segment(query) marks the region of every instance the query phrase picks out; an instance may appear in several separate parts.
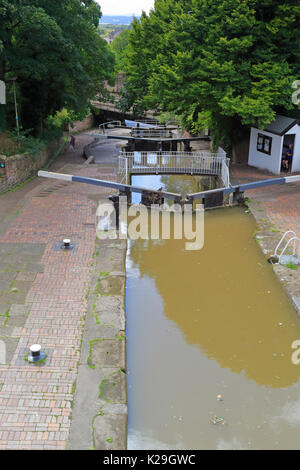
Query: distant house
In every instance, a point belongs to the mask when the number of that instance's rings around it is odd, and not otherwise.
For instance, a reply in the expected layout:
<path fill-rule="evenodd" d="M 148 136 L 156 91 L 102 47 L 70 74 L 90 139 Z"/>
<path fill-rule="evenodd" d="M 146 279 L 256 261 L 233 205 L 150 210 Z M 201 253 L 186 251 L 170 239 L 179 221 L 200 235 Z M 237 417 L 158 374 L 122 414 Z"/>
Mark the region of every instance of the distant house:
<path fill-rule="evenodd" d="M 267 170 L 275 174 L 280 174 L 282 167 L 282 159 L 291 144 L 293 145 L 293 157 L 291 167 L 291 172 L 296 172 L 300 171 L 300 124 L 297 119 L 279 115 L 277 115 L 275 120 L 268 125 L 263 130 L 253 127 L 251 129 L 249 150 L 248 163 L 251 166 L 261 169 Z"/>

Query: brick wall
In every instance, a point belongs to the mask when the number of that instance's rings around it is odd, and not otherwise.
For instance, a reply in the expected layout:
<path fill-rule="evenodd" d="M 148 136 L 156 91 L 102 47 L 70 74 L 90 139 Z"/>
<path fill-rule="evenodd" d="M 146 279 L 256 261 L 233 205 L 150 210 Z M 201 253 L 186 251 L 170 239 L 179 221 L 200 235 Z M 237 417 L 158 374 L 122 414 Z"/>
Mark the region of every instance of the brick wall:
<path fill-rule="evenodd" d="M 0 161 L 5 163 L 5 168 L 0 170 L 0 194 L 14 187 L 23 182 L 32 176 L 36 175 L 38 171 L 46 165 L 49 160 L 50 160 L 63 144 L 63 139 L 53 141 L 49 144 L 48 148 L 41 151 L 34 155 L 26 154 L 12 156 L 8 157 L 0 154 Z"/>
<path fill-rule="evenodd" d="M 94 125 L 94 117 L 92 114 L 88 116 L 82 121 L 76 121 L 73 123 L 74 127 L 72 128 L 70 124 L 69 126 L 69 132 L 78 132 L 86 130 L 92 128 Z"/>

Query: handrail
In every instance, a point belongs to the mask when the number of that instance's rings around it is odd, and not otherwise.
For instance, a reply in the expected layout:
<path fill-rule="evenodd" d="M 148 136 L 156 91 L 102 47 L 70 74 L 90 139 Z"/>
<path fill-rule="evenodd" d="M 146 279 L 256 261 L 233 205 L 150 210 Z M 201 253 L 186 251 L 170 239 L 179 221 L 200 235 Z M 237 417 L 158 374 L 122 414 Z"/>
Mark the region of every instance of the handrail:
<path fill-rule="evenodd" d="M 204 157 L 212 157 L 220 159 L 220 161 L 226 159 L 228 163 L 230 160 L 226 155 L 226 154 L 223 155 L 219 153 L 218 152 L 214 153 L 208 151 L 204 151 L 198 150 L 199 151 L 188 152 L 184 151 L 180 152 L 176 151 L 146 151 L 124 152 L 120 152 L 120 156 L 125 157 L 130 157 L 135 156 L 138 154 L 145 156 L 150 155 L 168 156 L 189 157 L 193 157 L 197 156 Z"/>
<path fill-rule="evenodd" d="M 291 230 L 290 230 L 286 232 L 285 232 L 281 239 L 276 247 L 274 254 L 275 257 L 278 257 L 278 251 L 280 247 L 284 241 L 288 234 L 292 234 L 293 236 L 293 238 L 297 238 L 297 236 L 295 232 Z"/>
<path fill-rule="evenodd" d="M 291 183 L 300 182 L 300 175 L 291 176 L 278 178 L 271 178 L 264 180 L 260 180 L 249 183 L 240 184 L 234 185 L 229 184 L 227 188 L 225 187 L 207 191 L 203 191 L 195 193 L 187 194 L 187 199 L 190 200 L 202 199 L 211 193 L 223 192 L 225 194 L 230 194 L 232 193 L 248 191 L 258 189 L 256 188 L 266 187 L 279 184 L 287 184 Z"/>
<path fill-rule="evenodd" d="M 172 138 L 173 134 L 172 130 L 165 128 L 146 128 L 136 127 L 131 129 L 131 135 L 134 137 L 142 137 L 146 138 L 147 137 L 152 138 L 150 137 L 156 138 L 154 137 L 168 138 Z"/>
<path fill-rule="evenodd" d="M 121 121 L 110 121 L 99 125 L 99 130 L 102 130 L 103 132 L 104 135 L 105 133 L 105 126 L 111 125 L 113 124 L 117 124 L 117 126 L 121 126 Z M 116 127 L 115 125 L 114 127 Z"/>
<path fill-rule="evenodd" d="M 144 188 L 137 186 L 119 183 L 112 181 L 102 180 L 86 177 L 78 176 L 74 175 L 51 172 L 40 170 L 42 171 L 38 171 L 38 176 L 51 179 L 64 180 L 62 181 L 82 183 L 104 187 L 115 189 L 121 191 L 136 192 L 141 194 L 145 193 L 154 193 L 166 198 L 181 201 L 181 194 L 177 193 L 170 192 L 163 190 L 154 190 L 150 188 Z"/>
<path fill-rule="evenodd" d="M 209 152 L 156 152 L 120 152 L 119 157 L 119 173 L 125 173 L 127 178 L 128 174 L 135 173 L 148 174 L 146 173 L 167 174 L 179 173 L 184 174 L 202 174 L 215 175 L 220 177 L 226 189 L 230 186 L 229 165 L 229 160 L 225 155 L 213 154 Z"/>
<path fill-rule="evenodd" d="M 166 127 L 166 123 L 164 122 L 159 122 L 157 119 L 145 118 L 138 121 L 139 122 L 152 125 Z"/>
<path fill-rule="evenodd" d="M 300 239 L 297 237 L 292 237 L 287 243 L 285 247 L 281 253 L 278 259 L 280 263 L 283 256 L 287 249 L 289 245 L 292 241 L 294 242 L 293 255 L 291 256 L 295 257 L 296 255 L 296 245 L 298 241 L 298 258 L 297 262 L 300 262 Z"/>

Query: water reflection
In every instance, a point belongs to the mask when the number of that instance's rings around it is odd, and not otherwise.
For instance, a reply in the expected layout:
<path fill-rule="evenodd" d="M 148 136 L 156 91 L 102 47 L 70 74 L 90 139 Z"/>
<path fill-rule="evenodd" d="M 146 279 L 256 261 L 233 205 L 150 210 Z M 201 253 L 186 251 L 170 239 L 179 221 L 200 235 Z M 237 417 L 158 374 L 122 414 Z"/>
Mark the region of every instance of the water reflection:
<path fill-rule="evenodd" d="M 162 188 L 166 191 L 180 194 L 184 196 L 189 193 L 199 192 L 212 186 L 214 182 L 214 177 L 209 177 L 186 175 L 147 175 L 133 175 L 131 178 L 131 184 L 135 186 L 156 190 Z M 131 201 L 136 204 L 140 203 L 142 195 L 134 193 Z"/>

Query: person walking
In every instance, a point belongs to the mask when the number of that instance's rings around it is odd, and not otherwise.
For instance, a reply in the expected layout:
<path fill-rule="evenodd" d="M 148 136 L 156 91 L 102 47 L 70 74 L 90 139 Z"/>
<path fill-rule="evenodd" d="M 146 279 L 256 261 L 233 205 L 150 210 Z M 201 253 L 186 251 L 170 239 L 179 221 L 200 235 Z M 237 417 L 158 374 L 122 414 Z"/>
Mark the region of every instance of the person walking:
<path fill-rule="evenodd" d="M 69 147 L 70 151 L 71 149 L 74 153 L 75 151 L 76 140 L 74 135 L 71 135 L 70 143 Z"/>

